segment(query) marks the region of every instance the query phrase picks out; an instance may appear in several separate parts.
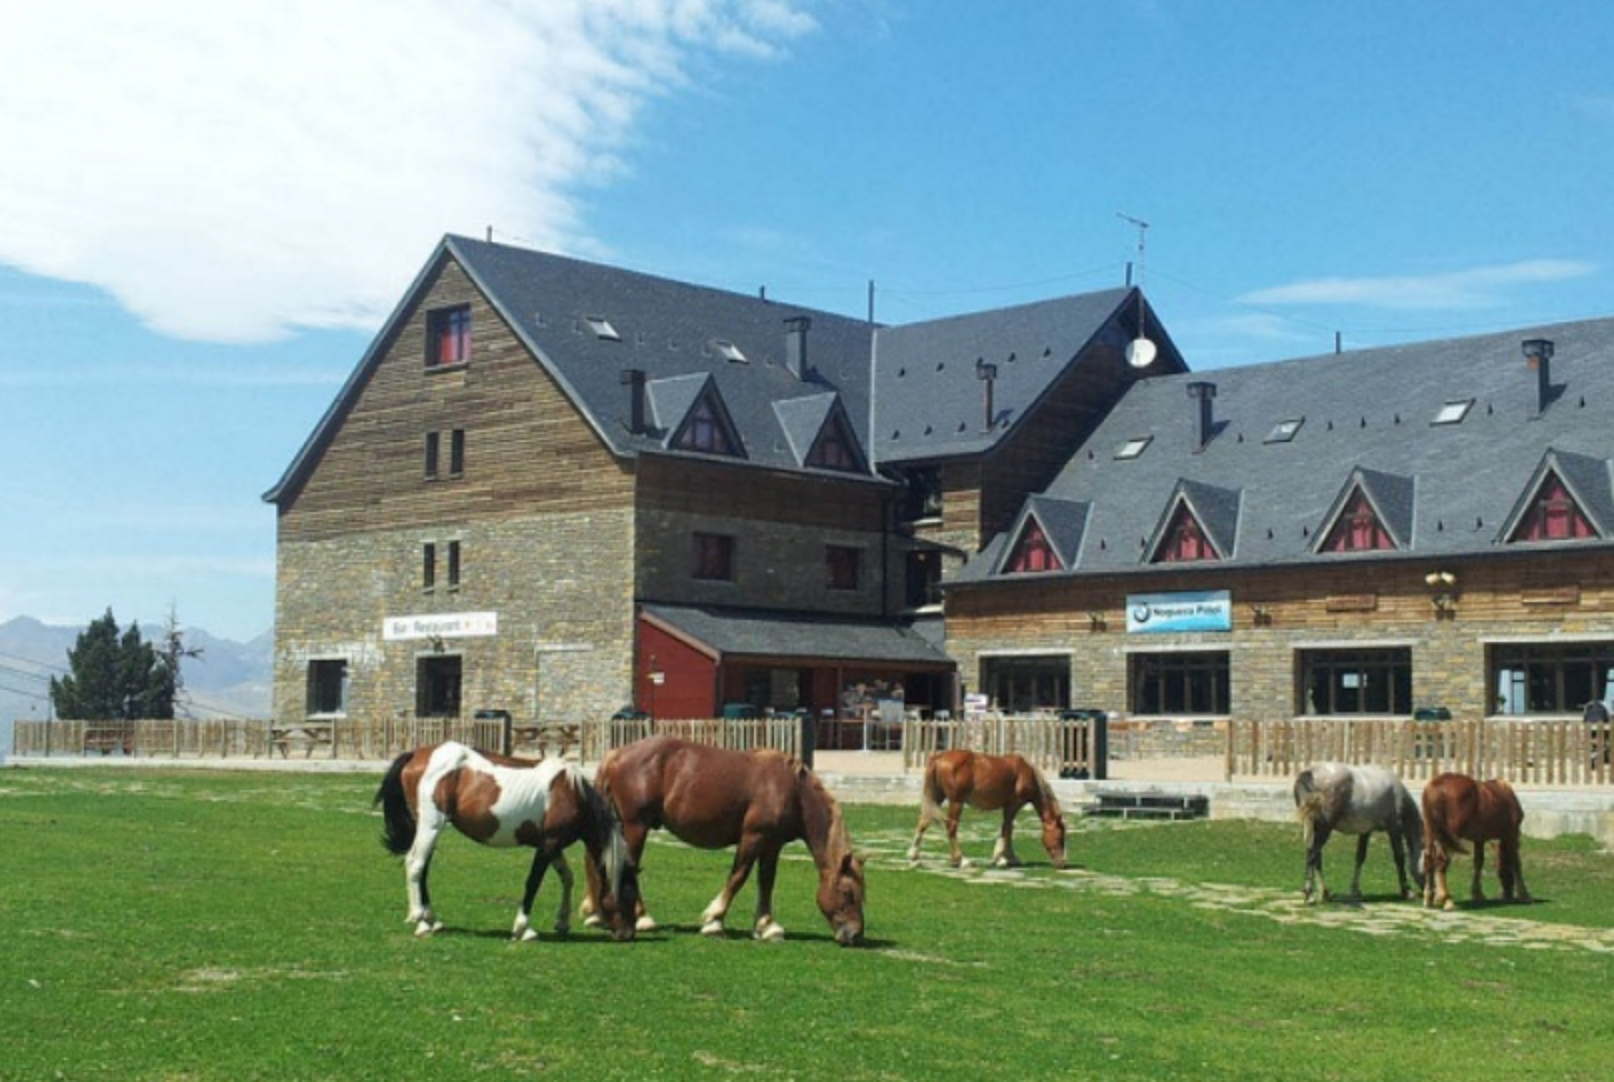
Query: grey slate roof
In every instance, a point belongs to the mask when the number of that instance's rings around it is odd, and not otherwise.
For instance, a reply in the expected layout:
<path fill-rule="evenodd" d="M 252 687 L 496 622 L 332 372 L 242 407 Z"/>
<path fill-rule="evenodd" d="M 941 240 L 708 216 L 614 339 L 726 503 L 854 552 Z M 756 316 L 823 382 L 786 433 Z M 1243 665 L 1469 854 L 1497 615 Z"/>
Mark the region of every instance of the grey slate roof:
<path fill-rule="evenodd" d="M 1614 319 L 1601 319 L 1146 380 L 1133 385 L 1043 496 L 1091 506 L 1073 574 L 1133 572 L 1154 568 L 1180 572 L 1184 565 L 1149 565 L 1146 560 L 1161 523 L 1178 494 L 1224 494 L 1207 504 L 1201 524 L 1228 546 L 1218 567 L 1495 555 L 1548 468 L 1558 473 L 1608 544 L 1614 541 Z M 1403 549 L 1384 553 L 1318 553 L 1314 547 L 1358 481 Z M 1538 414 L 1537 373 L 1526 366 L 1520 342 L 1533 337 L 1555 341 L 1548 406 Z M 1215 382 L 1215 435 L 1200 453 L 1193 450 L 1199 403 L 1188 396 L 1188 382 Z M 960 582 L 993 577 L 1002 536 L 964 569 Z M 1432 424 L 1443 405 L 1468 399 L 1474 403 L 1460 424 Z M 1154 437 L 1139 457 L 1119 461 L 1114 455 L 1128 440 Z M 1276 425 L 1303 419 L 1291 440 L 1267 442 Z M 1536 548 L 1577 542 L 1540 542 L 1511 548 Z"/>
<path fill-rule="evenodd" d="M 724 655 L 734 655 L 932 665 L 951 669 L 955 663 L 924 633 L 929 630 L 901 620 L 804 615 L 797 613 L 773 613 L 694 606 L 646 605 L 644 613 Z"/>
<path fill-rule="evenodd" d="M 1114 289 L 879 330 L 874 371 L 874 457 L 883 465 L 986 452 L 1037 403 L 1077 354 L 1090 344 L 1108 344 L 1119 352 L 1137 332 L 1139 292 L 1131 289 Z M 1144 318 L 1148 336 L 1160 348 L 1155 370 L 1180 372 L 1187 366 L 1145 301 Z M 977 372 L 977 364 L 995 364 L 992 428 L 986 426 L 984 384 Z"/>

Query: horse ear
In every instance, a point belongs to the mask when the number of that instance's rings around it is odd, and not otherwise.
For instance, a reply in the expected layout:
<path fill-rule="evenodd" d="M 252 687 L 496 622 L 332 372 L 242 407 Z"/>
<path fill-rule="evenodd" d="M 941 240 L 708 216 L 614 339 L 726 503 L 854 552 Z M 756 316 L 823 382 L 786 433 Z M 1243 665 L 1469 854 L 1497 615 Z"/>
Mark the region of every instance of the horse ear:
<path fill-rule="evenodd" d="M 860 874 L 863 868 L 864 862 L 863 858 L 850 851 L 843 855 L 839 874 L 845 875 L 856 876 Z"/>

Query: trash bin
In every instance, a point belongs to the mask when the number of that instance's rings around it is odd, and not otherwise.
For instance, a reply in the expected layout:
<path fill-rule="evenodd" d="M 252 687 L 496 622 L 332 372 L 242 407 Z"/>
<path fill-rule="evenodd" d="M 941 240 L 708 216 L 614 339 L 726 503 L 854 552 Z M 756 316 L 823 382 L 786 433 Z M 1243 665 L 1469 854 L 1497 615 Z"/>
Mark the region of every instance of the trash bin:
<path fill-rule="evenodd" d="M 1108 780 L 1107 712 L 1098 709 L 1078 708 L 1061 711 L 1059 716 L 1061 721 L 1091 721 L 1093 735 L 1090 758 L 1090 771 L 1069 764 L 1061 768 L 1060 777 L 1066 779 L 1090 778 L 1094 780 Z M 1066 732 L 1063 758 L 1068 764 L 1079 759 L 1079 750 L 1073 729 Z"/>
<path fill-rule="evenodd" d="M 722 716 L 725 720 L 734 720 L 753 719 L 759 717 L 759 711 L 753 704 L 742 702 L 732 702 L 723 705 Z"/>

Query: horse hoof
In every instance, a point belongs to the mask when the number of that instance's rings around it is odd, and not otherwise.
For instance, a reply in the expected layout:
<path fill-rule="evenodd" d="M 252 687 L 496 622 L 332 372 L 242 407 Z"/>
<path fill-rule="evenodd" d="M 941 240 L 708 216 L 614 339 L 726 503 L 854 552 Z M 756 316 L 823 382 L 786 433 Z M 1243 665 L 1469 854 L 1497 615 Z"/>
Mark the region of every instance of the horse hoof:
<path fill-rule="evenodd" d="M 961 869 L 969 869 L 974 867 L 974 862 L 968 858 L 964 858 L 954 863 L 954 866 Z"/>
<path fill-rule="evenodd" d="M 656 921 L 651 917 L 647 915 L 637 919 L 635 927 L 637 932 L 643 933 L 656 931 L 659 927 Z"/>
<path fill-rule="evenodd" d="M 701 935 L 711 937 L 721 937 L 724 933 L 724 926 L 722 922 L 717 920 L 710 920 L 703 924 L 700 930 Z"/>
<path fill-rule="evenodd" d="M 753 938 L 763 942 L 782 942 L 785 937 L 785 931 L 781 925 L 774 921 L 769 920 L 758 926 Z"/>
<path fill-rule="evenodd" d="M 564 938 L 570 935 L 570 925 L 565 923 L 557 923 L 554 928 L 555 936 Z M 537 938 L 535 933 L 533 938 Z"/>
<path fill-rule="evenodd" d="M 415 934 L 417 938 L 422 938 L 427 937 L 440 930 L 444 926 L 439 922 L 422 920 L 416 925 Z"/>
<path fill-rule="evenodd" d="M 539 934 L 533 928 L 527 928 L 521 932 L 519 936 L 515 937 L 519 942 L 532 942 L 539 939 Z"/>

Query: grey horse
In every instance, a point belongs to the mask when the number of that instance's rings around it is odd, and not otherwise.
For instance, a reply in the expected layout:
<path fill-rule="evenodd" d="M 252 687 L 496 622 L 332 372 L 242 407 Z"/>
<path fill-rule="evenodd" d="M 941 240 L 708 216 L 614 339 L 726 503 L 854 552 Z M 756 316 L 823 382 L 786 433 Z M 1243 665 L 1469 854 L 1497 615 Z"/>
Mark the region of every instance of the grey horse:
<path fill-rule="evenodd" d="M 1423 826 L 1419 807 L 1397 775 L 1385 767 L 1374 765 L 1355 766 L 1340 762 L 1319 762 L 1298 774 L 1293 789 L 1297 817 L 1301 823 L 1307 849 L 1303 892 L 1306 903 L 1329 899 L 1322 869 L 1322 849 L 1335 831 L 1359 836 L 1351 892 L 1352 901 L 1360 903 L 1360 879 L 1372 832 L 1382 830 L 1389 835 L 1403 899 L 1414 897 L 1407 875 L 1407 857 L 1413 860 L 1412 876 L 1421 893 L 1423 886 Z"/>

